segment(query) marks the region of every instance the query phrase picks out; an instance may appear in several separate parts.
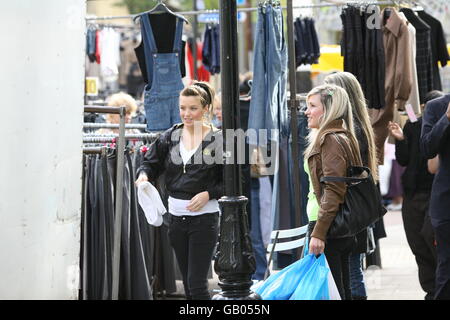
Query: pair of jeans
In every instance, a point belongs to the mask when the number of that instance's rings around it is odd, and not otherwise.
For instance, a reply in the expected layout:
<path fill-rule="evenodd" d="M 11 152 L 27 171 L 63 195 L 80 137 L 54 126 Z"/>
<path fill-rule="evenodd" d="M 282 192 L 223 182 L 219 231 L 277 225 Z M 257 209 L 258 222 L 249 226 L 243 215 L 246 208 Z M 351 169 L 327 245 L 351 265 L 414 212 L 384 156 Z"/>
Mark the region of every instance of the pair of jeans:
<path fill-rule="evenodd" d="M 217 244 L 218 236 L 218 230 L 219 212 L 202 214 L 197 216 L 176 216 L 169 214 L 169 230 L 168 234 L 171 246 L 174 248 L 175 254 L 183 279 L 183 284 L 187 300 L 209 300 L 210 296 L 208 289 L 207 275 L 212 262 L 213 254 Z"/>
<path fill-rule="evenodd" d="M 141 15 L 142 29 L 142 37 L 144 44 L 144 51 L 147 69 L 147 75 L 152 77 L 152 82 L 146 85 L 144 92 L 144 106 L 146 115 L 148 131 L 162 131 L 167 129 L 177 123 L 181 122 L 179 111 L 179 93 L 184 87 L 181 77 L 179 56 L 182 50 L 182 41 L 183 21 L 180 17 L 176 19 L 176 33 L 174 38 L 173 49 L 173 53 L 159 53 L 156 44 L 148 14 Z"/>
<path fill-rule="evenodd" d="M 219 73 L 220 73 L 220 30 L 219 25 L 207 25 L 205 29 L 203 45 L 202 52 L 202 61 L 205 68 L 208 71 L 213 75 Z"/>
<path fill-rule="evenodd" d="M 256 130 L 264 129 L 267 130 L 267 137 L 272 140 L 278 141 L 278 129 L 286 132 L 288 128 L 287 117 L 286 82 L 287 78 L 287 53 L 285 40 L 283 34 L 283 20 L 281 8 L 268 5 L 258 9 L 258 18 L 255 35 L 253 63 L 253 77 L 251 93 L 252 98 L 250 105 L 248 128 Z M 258 142 L 253 137 L 249 137 L 249 144 L 256 145 Z M 273 128 L 277 132 L 270 132 Z"/>
<path fill-rule="evenodd" d="M 255 272 L 252 277 L 252 279 L 257 280 L 263 280 L 267 266 L 266 250 L 263 241 L 261 229 L 260 208 L 260 184 L 258 178 L 251 178 L 251 227 L 250 234 L 251 240 L 256 262 L 256 268 Z"/>
<path fill-rule="evenodd" d="M 350 277 L 350 254 L 355 241 L 355 237 L 346 237 L 348 238 L 332 239 L 327 239 L 324 252 L 330 268 L 332 274 L 338 290 L 340 294 L 342 300 L 352 300 L 352 295 Z"/>
<path fill-rule="evenodd" d="M 352 299 L 357 299 L 366 298 L 367 294 L 364 279 L 362 267 L 362 261 L 365 254 L 357 253 L 352 253 L 349 258 L 350 286 L 351 284 L 351 295 Z"/>

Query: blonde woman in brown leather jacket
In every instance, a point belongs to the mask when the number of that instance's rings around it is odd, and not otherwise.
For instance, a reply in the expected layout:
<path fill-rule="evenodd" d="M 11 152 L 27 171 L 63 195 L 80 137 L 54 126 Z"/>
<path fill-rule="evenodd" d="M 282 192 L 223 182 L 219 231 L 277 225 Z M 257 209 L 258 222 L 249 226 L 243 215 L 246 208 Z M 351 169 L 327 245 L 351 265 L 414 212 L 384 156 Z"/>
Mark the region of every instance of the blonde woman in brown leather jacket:
<path fill-rule="evenodd" d="M 352 109 L 347 94 L 344 89 L 335 85 L 322 85 L 311 90 L 307 97 L 307 106 L 306 115 L 308 119 L 308 126 L 311 130 L 308 139 L 309 144 L 305 152 L 307 166 L 306 170 L 309 175 L 310 185 L 310 192 L 308 198 L 307 212 L 310 223 L 309 227 L 310 233 L 309 252 L 317 255 L 325 253 L 334 279 L 342 299 L 351 299 L 349 272 L 349 257 L 355 241 L 355 237 L 335 239 L 327 239 L 327 233 L 344 199 L 347 187 L 344 182 L 330 182 L 320 183 L 320 178 L 324 176 L 347 176 L 347 169 L 352 164 L 358 166 L 362 165 L 358 143 L 355 137 Z M 350 155 L 345 150 L 350 150 Z"/>

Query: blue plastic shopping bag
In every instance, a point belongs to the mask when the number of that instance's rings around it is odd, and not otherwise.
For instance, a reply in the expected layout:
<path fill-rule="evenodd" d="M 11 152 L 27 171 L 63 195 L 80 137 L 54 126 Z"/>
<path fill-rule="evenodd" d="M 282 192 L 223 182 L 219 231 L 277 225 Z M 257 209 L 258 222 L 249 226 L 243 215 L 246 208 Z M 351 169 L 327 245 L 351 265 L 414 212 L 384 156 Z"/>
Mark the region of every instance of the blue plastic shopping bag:
<path fill-rule="evenodd" d="M 292 294 L 297 288 L 300 281 L 311 267 L 315 261 L 315 257 L 312 255 L 308 255 L 301 259 L 295 262 L 281 270 L 277 273 L 273 274 L 266 279 L 263 284 L 256 288 L 255 292 L 259 294 L 263 300 L 288 300 Z"/>
<path fill-rule="evenodd" d="M 328 285 L 329 274 L 330 270 L 327 266 L 326 258 L 324 254 L 321 254 L 317 259 L 314 254 L 310 254 L 306 257 L 310 257 L 313 261 L 309 268 L 303 275 L 299 282 L 297 283 L 297 287 L 291 296 L 289 300 L 330 300 L 329 290 Z"/>

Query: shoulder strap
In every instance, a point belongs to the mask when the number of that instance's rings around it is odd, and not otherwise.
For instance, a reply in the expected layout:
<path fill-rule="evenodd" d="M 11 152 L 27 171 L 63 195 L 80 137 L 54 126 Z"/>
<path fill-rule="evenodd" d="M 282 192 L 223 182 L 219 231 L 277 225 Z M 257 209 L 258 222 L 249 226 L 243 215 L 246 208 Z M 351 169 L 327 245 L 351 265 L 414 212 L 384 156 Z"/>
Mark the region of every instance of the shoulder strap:
<path fill-rule="evenodd" d="M 336 182 L 357 183 L 362 182 L 368 179 L 367 178 L 367 177 L 362 178 L 352 177 L 347 177 L 329 176 L 325 176 L 320 178 L 320 182 Z M 346 152 L 347 156 L 350 156 L 349 160 L 350 162 L 350 167 L 355 167 L 352 160 L 353 158 L 351 150 L 349 150 L 349 146 L 345 143 L 341 143 L 339 136 L 335 133 L 333 133 L 337 141 L 344 150 Z M 358 167 L 356 168 L 360 168 L 368 173 L 369 177 L 371 173 L 369 168 L 363 167 Z"/>
<path fill-rule="evenodd" d="M 353 166 L 353 162 L 352 160 L 353 158 L 351 150 L 348 149 L 348 145 L 346 143 L 342 144 L 340 140 L 338 134 L 337 136 L 336 132 L 333 132 L 334 137 L 335 137 L 337 142 L 345 152 L 349 158 L 348 158 L 350 162 L 350 166 Z"/>
<path fill-rule="evenodd" d="M 350 164 L 351 166 L 355 166 L 355 164 L 353 162 L 354 156 L 353 158 L 353 153 L 349 147 L 350 146 L 346 143 L 341 143 L 339 136 L 334 132 L 332 134 L 334 135 L 337 141 L 344 150 L 349 158 Z M 355 152 L 357 159 L 358 160 L 359 160 L 362 165 L 362 162 L 360 154 L 356 154 L 358 152 Z M 352 141 L 349 137 L 349 141 L 351 145 Z"/>
<path fill-rule="evenodd" d="M 337 182 L 356 183 L 362 182 L 368 179 L 366 178 L 346 177 L 329 176 L 325 176 L 320 178 L 320 182 Z"/>

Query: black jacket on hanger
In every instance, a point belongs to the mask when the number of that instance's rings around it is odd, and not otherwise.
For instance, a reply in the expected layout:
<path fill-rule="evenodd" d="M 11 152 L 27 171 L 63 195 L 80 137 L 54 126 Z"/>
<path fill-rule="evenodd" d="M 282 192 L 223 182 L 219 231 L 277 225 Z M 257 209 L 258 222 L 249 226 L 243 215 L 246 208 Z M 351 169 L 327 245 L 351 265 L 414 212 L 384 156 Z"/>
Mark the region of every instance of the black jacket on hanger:
<path fill-rule="evenodd" d="M 439 60 L 442 66 L 446 66 L 447 62 L 450 58 L 447 49 L 446 40 L 441 22 L 435 18 L 424 11 L 418 11 L 419 17 L 428 24 L 431 28 L 431 45 L 433 61 L 433 90 L 442 90 L 442 85 L 438 65 Z"/>
<path fill-rule="evenodd" d="M 432 52 L 431 41 L 431 28 L 428 24 L 415 14 L 413 10 L 409 8 L 402 8 L 401 11 L 416 30 L 416 64 L 420 102 L 423 103 L 427 93 L 431 91 L 433 87 L 433 63 L 432 56 L 428 53 Z"/>

